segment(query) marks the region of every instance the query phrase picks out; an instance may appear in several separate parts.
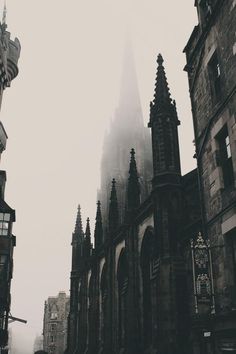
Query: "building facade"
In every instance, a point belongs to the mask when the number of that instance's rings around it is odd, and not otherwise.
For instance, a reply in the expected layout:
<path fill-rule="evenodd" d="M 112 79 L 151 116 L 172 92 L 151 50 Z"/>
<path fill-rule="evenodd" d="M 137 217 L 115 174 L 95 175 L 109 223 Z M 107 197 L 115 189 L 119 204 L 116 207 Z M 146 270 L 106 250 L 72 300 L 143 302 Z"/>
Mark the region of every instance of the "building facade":
<path fill-rule="evenodd" d="M 157 60 L 158 66 L 153 100 L 150 105 L 150 122 L 153 172 L 151 192 L 141 199 L 141 181 L 145 178 L 132 145 L 126 148 L 131 151 L 125 191 L 119 192 L 115 170 L 110 178 L 109 203 L 104 213 L 102 202 L 98 201 L 93 245 L 92 247 L 89 218 L 83 231 L 80 206 L 78 212 L 75 229 L 72 239 L 71 295 L 68 322 L 67 354 L 97 353 L 162 354 L 209 354 L 236 353 L 236 188 L 236 104 L 235 89 L 236 67 L 236 2 L 232 0 L 197 0 L 195 4 L 199 17 L 199 23 L 195 28 L 185 48 L 187 63 L 185 69 L 188 74 L 193 117 L 196 149 L 197 169 L 185 175 L 181 175 L 178 135 L 179 122 L 175 101 L 171 98 L 161 54 Z M 119 201 L 120 194 L 125 201 L 123 210 Z"/>
<path fill-rule="evenodd" d="M 236 87 L 235 83 L 236 75 L 236 2 L 232 0 L 225 1 L 217 0 L 205 1 L 194 2 L 198 12 L 199 24 L 194 29 L 185 49 L 187 60 L 186 70 L 188 74 L 193 116 L 196 150 L 196 156 L 198 164 L 199 182 L 202 204 L 202 212 L 205 237 L 209 238 L 212 250 L 212 256 L 214 280 L 214 286 L 215 312 L 204 321 L 197 316 L 193 320 L 194 330 L 192 334 L 194 342 L 203 341 L 203 333 L 208 331 L 209 335 L 206 341 L 208 353 L 236 352 L 236 188 Z"/>
<path fill-rule="evenodd" d="M 49 297 L 45 303 L 44 312 L 43 338 L 43 350 L 49 354 L 63 354 L 66 347 L 67 329 L 67 319 L 69 311 L 69 298 L 65 292 L 59 292 L 58 296 L 54 297 Z"/>
<path fill-rule="evenodd" d="M 0 347 L 2 353 L 7 353 L 8 335 L 8 323 L 11 300 L 10 290 L 13 268 L 13 250 L 16 244 L 16 239 L 12 232 L 12 225 L 15 220 L 15 211 L 6 203 L 5 198 L 6 171 L 0 171 Z M 6 9 L 5 7 L 2 21 L 0 24 L 0 110 L 4 90 L 11 85 L 11 81 L 18 75 L 18 61 L 20 54 L 20 44 L 18 39 L 12 40 L 10 37 L 10 32 L 7 31 L 6 18 Z M 2 122 L 0 120 L 0 159 L 3 152 L 6 149 L 7 135 Z"/>

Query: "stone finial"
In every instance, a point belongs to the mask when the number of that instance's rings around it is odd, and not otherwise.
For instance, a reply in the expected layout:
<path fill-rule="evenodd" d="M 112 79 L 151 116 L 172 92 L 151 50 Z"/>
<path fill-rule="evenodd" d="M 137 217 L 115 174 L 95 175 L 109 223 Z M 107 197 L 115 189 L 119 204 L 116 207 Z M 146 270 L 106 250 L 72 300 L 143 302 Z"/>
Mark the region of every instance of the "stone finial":
<path fill-rule="evenodd" d="M 110 232 L 115 230 L 118 226 L 119 222 L 119 215 L 117 198 L 116 187 L 116 182 L 114 178 L 112 181 L 112 186 L 110 199 L 109 214 L 108 220 L 109 226 L 109 230 Z"/>
<path fill-rule="evenodd" d="M 135 151 L 132 147 L 130 154 L 131 154 L 130 163 L 129 173 L 128 184 L 127 200 L 127 204 L 128 210 L 134 209 L 138 207 L 140 204 L 140 188 L 138 175 L 135 157 Z"/>
<path fill-rule="evenodd" d="M 78 207 L 78 208 L 76 221 L 74 233 L 75 234 L 79 237 L 82 237 L 83 235 L 82 219 L 81 216 L 81 208 L 79 204 Z"/>
<path fill-rule="evenodd" d="M 89 240 L 91 236 L 90 225 L 90 220 L 88 217 L 86 221 L 86 227 L 85 236 L 88 240 L 89 237 Z"/>
<path fill-rule="evenodd" d="M 94 234 L 95 244 L 95 249 L 101 245 L 103 240 L 103 232 L 102 219 L 101 208 L 101 204 L 99 200 L 97 203 L 97 210 L 96 217 L 95 230 Z"/>
<path fill-rule="evenodd" d="M 162 55 L 159 53 L 157 58 L 157 62 L 160 67 L 162 65 L 164 61 Z"/>
<path fill-rule="evenodd" d="M 154 104 L 160 105 L 165 104 L 171 104 L 171 100 L 170 95 L 168 84 L 166 77 L 165 70 L 163 64 L 164 60 L 161 54 L 159 54 L 157 58 L 157 62 L 158 64 L 156 80 L 154 98 Z"/>

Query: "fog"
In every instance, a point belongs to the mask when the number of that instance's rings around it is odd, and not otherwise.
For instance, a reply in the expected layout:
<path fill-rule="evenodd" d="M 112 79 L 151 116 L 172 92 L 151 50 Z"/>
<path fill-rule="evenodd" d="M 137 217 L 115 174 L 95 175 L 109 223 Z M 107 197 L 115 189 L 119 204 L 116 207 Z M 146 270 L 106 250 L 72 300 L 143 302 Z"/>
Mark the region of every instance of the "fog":
<path fill-rule="evenodd" d="M 156 71 L 156 59 L 158 52 L 162 53 L 172 97 L 176 100 L 179 117 L 181 121 L 180 134 L 182 169 L 184 173 L 194 168 L 192 122 L 186 74 L 183 70 L 185 57 L 182 51 L 197 21 L 193 1 L 186 0 L 167 2 L 156 0 L 109 0 L 91 1 L 72 0 L 68 1 L 56 0 L 8 1 L 7 29 L 20 40 L 22 47 L 18 76 L 4 94 L 1 118 L 9 136 L 7 148 L 2 157 L 2 169 L 7 170 L 6 200 L 12 208 L 16 208 L 16 222 L 13 230 L 17 238 L 14 260 L 14 276 L 12 284 L 12 315 L 28 320 L 27 325 L 15 322 L 10 325 L 13 333 L 13 354 L 33 354 L 33 343 L 37 333 L 41 333 L 44 301 L 50 296 L 56 296 L 61 289 L 69 293 L 69 278 L 71 259 L 71 235 L 74 228 L 77 206 L 81 204 L 83 220 L 88 216 L 94 221 L 95 216 L 97 189 L 100 184 L 100 163 L 104 133 L 108 129 L 119 100 L 122 61 L 127 31 L 132 42 L 142 109 L 145 125 L 149 119 L 149 103 L 153 96 Z"/>

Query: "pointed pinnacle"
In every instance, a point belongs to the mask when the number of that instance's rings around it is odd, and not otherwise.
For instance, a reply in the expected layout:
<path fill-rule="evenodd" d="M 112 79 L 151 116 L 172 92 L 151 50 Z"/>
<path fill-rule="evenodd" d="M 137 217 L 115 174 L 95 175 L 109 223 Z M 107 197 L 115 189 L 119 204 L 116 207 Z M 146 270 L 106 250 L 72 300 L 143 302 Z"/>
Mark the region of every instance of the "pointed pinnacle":
<path fill-rule="evenodd" d="M 82 236 L 83 234 L 82 220 L 81 217 L 81 209 L 80 205 L 78 205 L 78 209 L 76 221 L 74 233 L 79 235 Z"/>
<path fill-rule="evenodd" d="M 99 246 L 102 242 L 103 234 L 102 217 L 101 212 L 101 204 L 99 200 L 97 203 L 97 210 L 96 217 L 95 230 L 94 234 L 95 244 L 95 248 Z"/>
<path fill-rule="evenodd" d="M 111 203 L 113 202 L 117 202 L 116 187 L 116 181 L 113 177 L 112 184 L 112 186 L 110 199 Z"/>
<path fill-rule="evenodd" d="M 101 203 L 98 199 L 97 206 L 96 221 L 101 221 L 102 217 L 101 216 Z"/>
<path fill-rule="evenodd" d="M 134 149 L 131 149 L 130 155 L 131 153 L 130 166 L 129 170 L 128 189 L 127 199 L 128 205 L 128 210 L 135 208 L 137 208 L 140 204 L 140 189 L 138 177 L 136 162 L 135 157 L 135 153 Z"/>
<path fill-rule="evenodd" d="M 117 228 L 119 220 L 118 204 L 117 200 L 116 187 L 116 182 L 114 178 L 112 181 L 112 186 L 110 199 L 109 216 L 109 229 L 111 230 Z"/>
<path fill-rule="evenodd" d="M 168 84 L 163 63 L 163 58 L 161 54 L 159 54 L 157 60 L 158 65 L 157 72 L 155 88 L 154 99 L 154 104 L 160 105 L 167 104 L 171 104 L 171 100 L 170 95 Z"/>
<path fill-rule="evenodd" d="M 162 55 L 159 53 L 157 58 L 157 62 L 160 67 L 162 65 L 164 61 Z"/>
<path fill-rule="evenodd" d="M 130 152 L 131 157 L 130 160 L 130 166 L 129 173 L 131 174 L 136 172 L 137 175 L 137 171 L 135 157 L 135 150 L 132 148 Z"/>
<path fill-rule="evenodd" d="M 133 147 L 130 152 L 132 158 L 133 157 L 135 156 L 135 151 Z"/>
<path fill-rule="evenodd" d="M 90 238 L 91 234 L 90 229 L 90 220 L 91 219 L 87 218 L 86 231 L 85 232 L 86 238 Z"/>

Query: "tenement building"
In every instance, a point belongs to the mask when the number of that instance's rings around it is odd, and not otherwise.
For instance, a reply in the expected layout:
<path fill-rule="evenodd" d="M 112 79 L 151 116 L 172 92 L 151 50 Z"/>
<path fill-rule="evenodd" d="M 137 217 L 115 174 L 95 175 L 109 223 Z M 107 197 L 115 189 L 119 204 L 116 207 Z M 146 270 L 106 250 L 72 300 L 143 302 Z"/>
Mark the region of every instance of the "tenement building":
<path fill-rule="evenodd" d="M 45 303 L 44 312 L 43 335 L 43 350 L 49 354 L 53 353 L 54 354 L 63 354 L 66 347 L 67 329 L 67 319 L 69 311 L 69 298 L 65 292 L 59 292 L 58 296 L 53 297 L 49 297 Z"/>
<path fill-rule="evenodd" d="M 220 0 L 196 1 L 199 20 L 199 25 L 194 30 L 185 49 L 187 60 L 186 70 L 188 74 L 193 117 L 199 180 L 199 187 L 202 203 L 203 235 L 210 240 L 212 257 L 214 300 L 214 311 L 210 317 L 205 311 L 205 316 L 194 316 L 192 323 L 192 335 L 194 346 L 198 347 L 198 343 L 204 331 L 210 334 L 206 340 L 209 353 L 236 352 L 236 191 L 235 187 L 236 173 L 236 36 L 236 2 L 232 0 L 224 1 Z"/>
<path fill-rule="evenodd" d="M 15 211 L 5 202 L 5 196 L 6 172 L 1 170 L 0 173 L 0 353 L 8 353 L 7 345 L 8 343 L 8 324 L 11 301 L 10 289 L 13 270 L 13 250 L 16 243 L 16 239 L 12 232 L 12 226 L 15 219 Z M 18 74 L 18 61 L 20 54 L 20 44 L 18 39 L 14 40 L 10 39 L 10 34 L 7 30 L 6 19 L 6 9 L 5 7 L 2 21 L 0 24 L 0 110 L 1 108 L 3 93 L 6 88 L 10 86 L 11 82 Z M 3 152 L 6 149 L 7 135 L 2 122 L 0 120 L 0 159 Z"/>
<path fill-rule="evenodd" d="M 150 115 L 149 126 L 151 134 L 152 163 L 153 167 L 151 191 L 142 197 L 142 188 L 145 177 L 138 159 L 145 159 L 145 150 L 136 155 L 132 140 L 126 150 L 126 160 L 129 167 L 126 171 L 126 187 L 122 190 L 123 206 L 120 202 L 120 185 L 114 169 L 109 190 L 109 202 L 106 210 L 98 200 L 93 247 L 91 241 L 90 223 L 88 218 L 84 231 L 79 207 L 74 231 L 72 237 L 72 260 L 70 310 L 68 324 L 67 354 L 97 353 L 162 354 L 207 354 L 236 353 L 236 149 L 236 102 L 235 91 L 236 57 L 236 4 L 235 0 L 221 1 L 200 0 L 195 3 L 199 17 L 199 24 L 194 29 L 185 49 L 193 115 L 196 149 L 197 169 L 185 175 L 181 175 L 178 135 L 179 120 L 175 102 L 171 97 L 161 54 L 157 59 L 157 74 L 153 100 L 150 105 Z"/>

